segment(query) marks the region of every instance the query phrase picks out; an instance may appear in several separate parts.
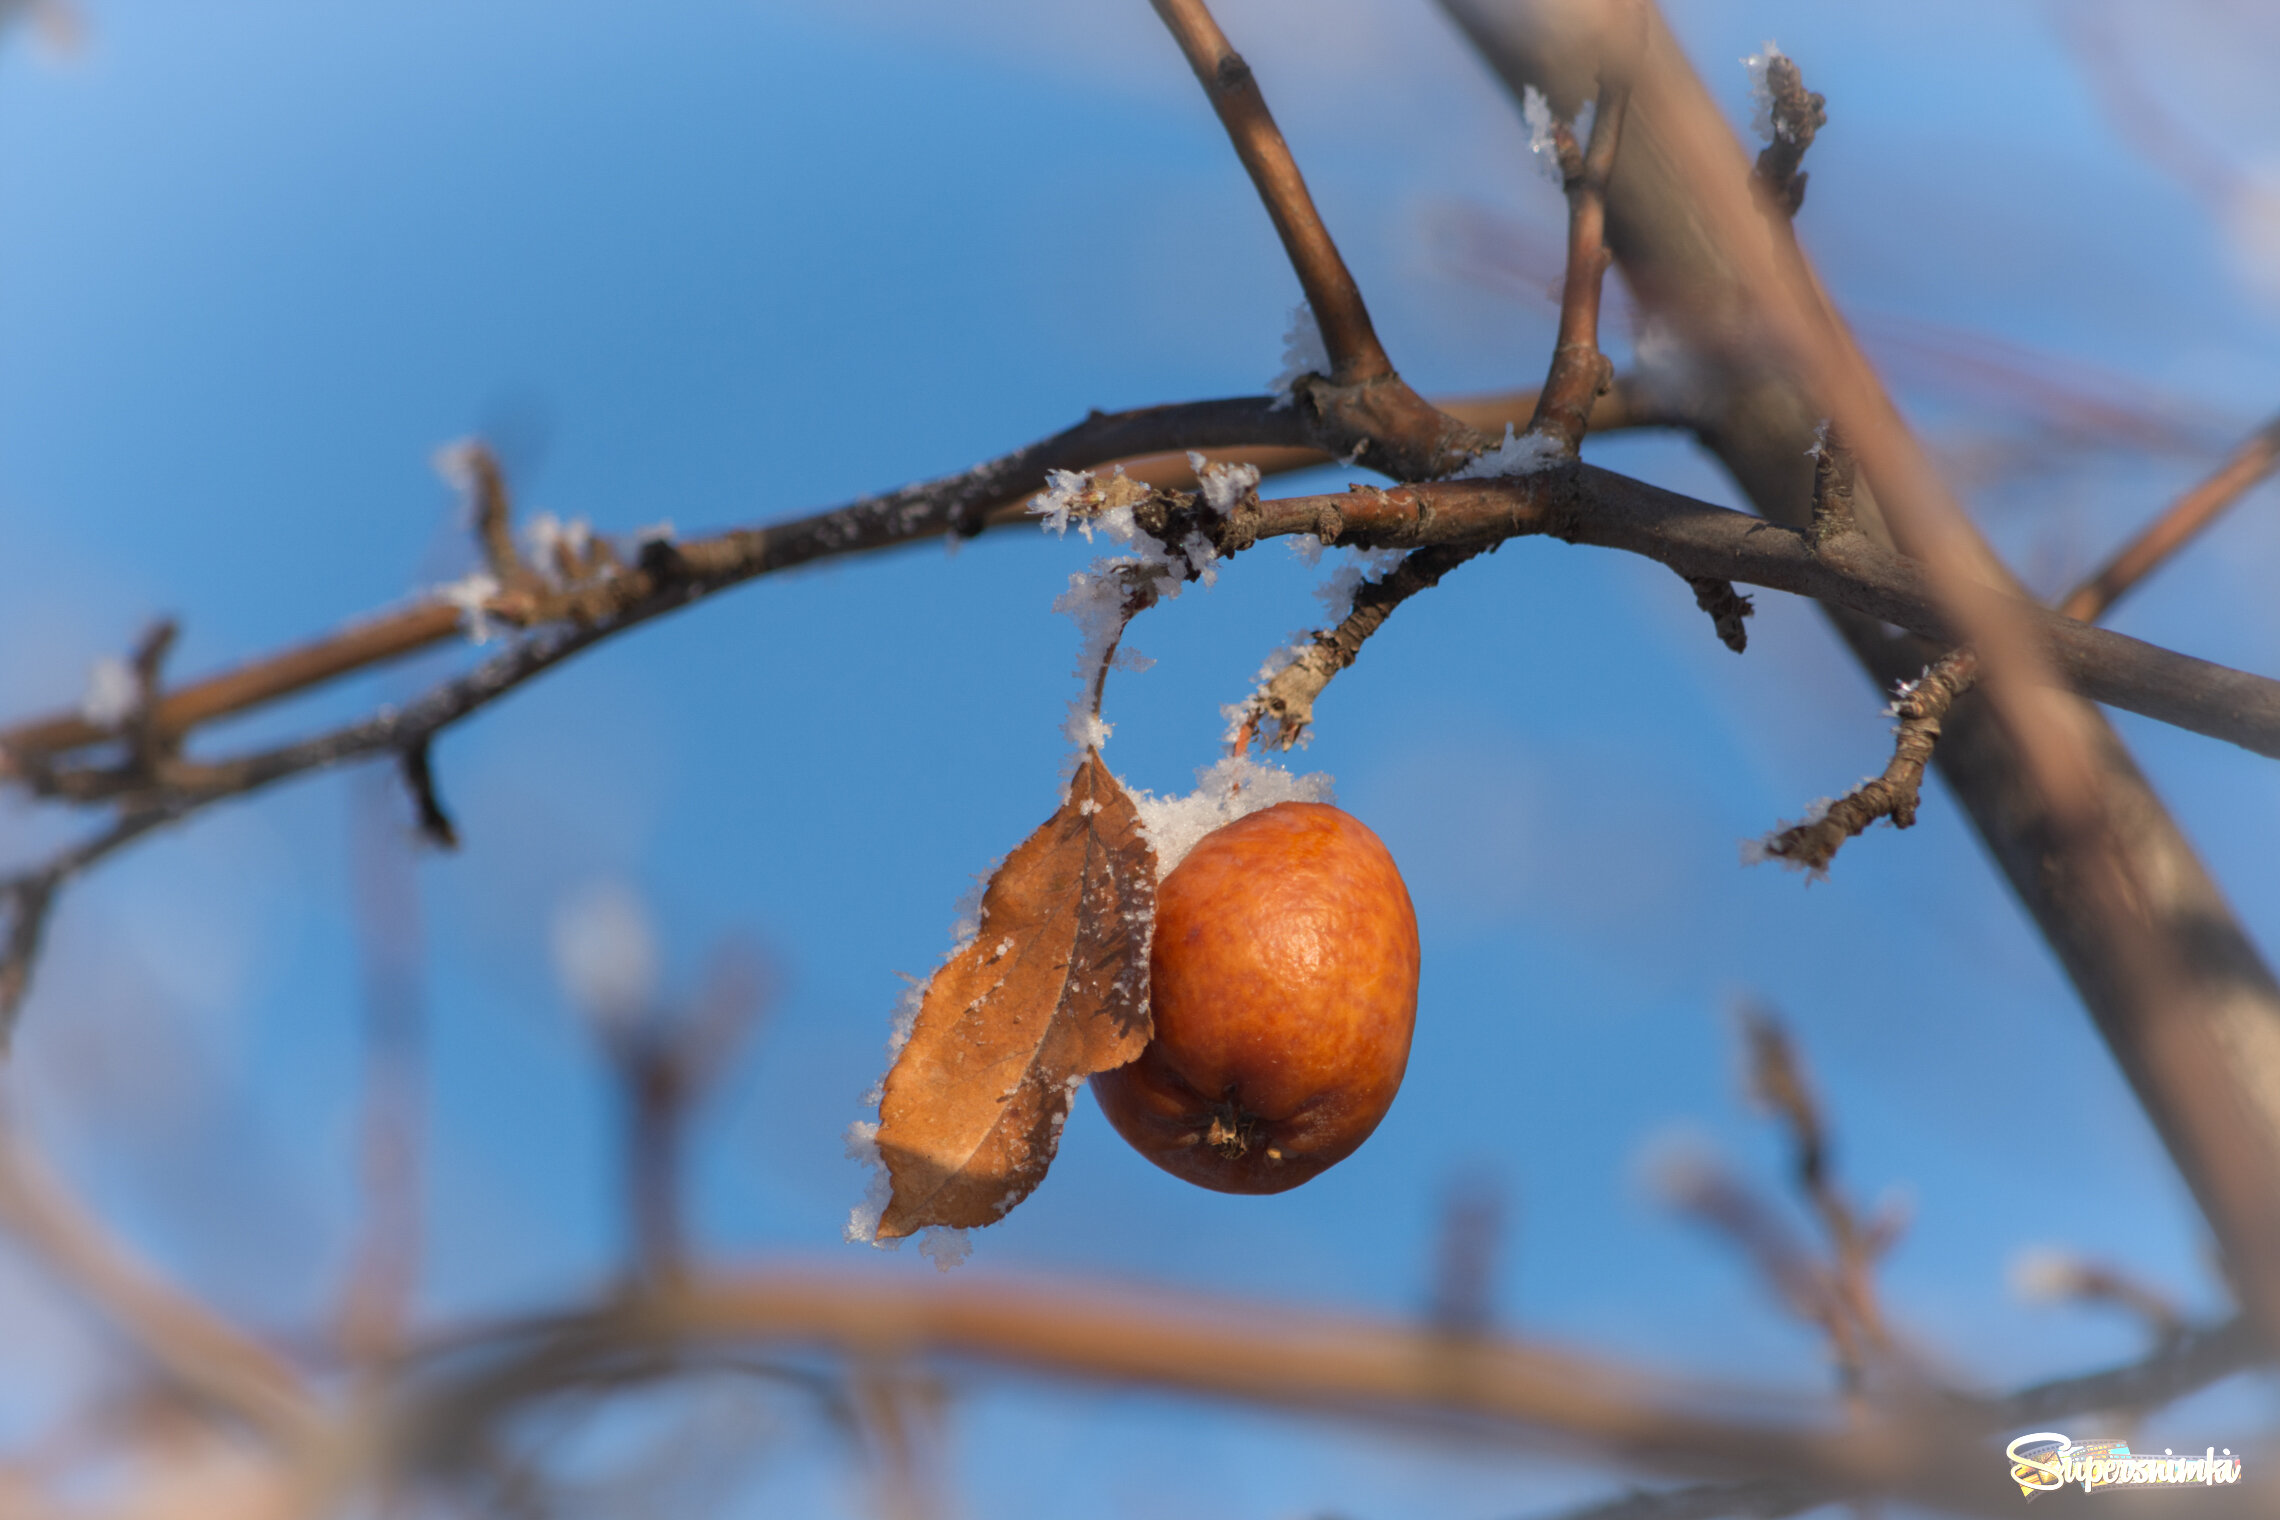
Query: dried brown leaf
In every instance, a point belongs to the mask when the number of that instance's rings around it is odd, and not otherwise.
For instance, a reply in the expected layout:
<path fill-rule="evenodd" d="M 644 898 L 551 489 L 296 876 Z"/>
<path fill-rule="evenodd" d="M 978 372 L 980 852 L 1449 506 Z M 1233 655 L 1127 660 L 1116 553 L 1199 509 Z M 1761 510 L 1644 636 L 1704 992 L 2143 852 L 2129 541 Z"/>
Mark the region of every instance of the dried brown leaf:
<path fill-rule="evenodd" d="M 893 1189 L 876 1234 L 887 1240 L 930 1226 L 968 1227 L 991 1224 L 1034 1189 L 1050 1163 L 1077 1087 L 1090 1075 L 1134 1060 L 1148 1040 L 1147 933 L 1154 903 L 1155 860 L 1130 799 L 1094 752 L 1088 754 L 1057 813 L 1011 853 L 987 884 L 976 938 L 936 972 L 926 989 L 914 1030 L 885 1080 L 878 1143 Z"/>

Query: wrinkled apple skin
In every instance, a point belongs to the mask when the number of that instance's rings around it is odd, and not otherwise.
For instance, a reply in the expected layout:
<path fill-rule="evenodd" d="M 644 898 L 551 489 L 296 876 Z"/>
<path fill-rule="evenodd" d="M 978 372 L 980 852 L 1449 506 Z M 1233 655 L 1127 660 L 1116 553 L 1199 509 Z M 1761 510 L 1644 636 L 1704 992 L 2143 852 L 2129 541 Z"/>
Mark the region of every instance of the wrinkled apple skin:
<path fill-rule="evenodd" d="M 1241 819 L 1202 838 L 1159 886 L 1150 962 L 1153 1038 L 1136 1062 L 1092 1078 L 1094 1093 L 1111 1124 L 1143 1155 L 1184 1180 L 1225 1193 L 1271 1193 L 1297 1186 L 1354 1152 L 1385 1116 L 1403 1079 L 1414 1023 L 1420 961 L 1415 912 L 1393 859 L 1372 831 L 1336 807 L 1288 801 Z"/>

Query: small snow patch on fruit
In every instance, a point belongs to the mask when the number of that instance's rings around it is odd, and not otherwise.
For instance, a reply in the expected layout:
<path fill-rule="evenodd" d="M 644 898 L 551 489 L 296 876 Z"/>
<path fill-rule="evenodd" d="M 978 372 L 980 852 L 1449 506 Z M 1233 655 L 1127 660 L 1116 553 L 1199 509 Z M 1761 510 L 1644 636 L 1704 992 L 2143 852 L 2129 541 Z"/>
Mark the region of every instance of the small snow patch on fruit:
<path fill-rule="evenodd" d="M 1158 880 L 1163 879 L 1205 835 L 1250 814 L 1287 801 L 1334 803 L 1333 777 L 1323 772 L 1295 775 L 1282 767 L 1234 755 L 1197 771 L 1198 789 L 1183 796 L 1162 797 L 1127 786 L 1156 859 Z"/>

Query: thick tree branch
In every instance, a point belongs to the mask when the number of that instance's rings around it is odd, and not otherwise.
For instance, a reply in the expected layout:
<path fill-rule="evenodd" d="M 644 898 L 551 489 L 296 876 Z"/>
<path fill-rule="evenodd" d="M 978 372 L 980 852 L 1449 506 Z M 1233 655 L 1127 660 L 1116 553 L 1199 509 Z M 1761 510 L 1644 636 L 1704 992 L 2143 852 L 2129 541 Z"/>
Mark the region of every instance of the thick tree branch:
<path fill-rule="evenodd" d="M 1544 536 L 1645 555 L 1688 578 L 1740 582 L 1804 595 L 1944 643 L 1953 639 L 1948 610 L 1932 593 L 1921 570 L 1859 533 L 1816 551 L 1808 535 L 1583 464 L 1529 475 L 1279 499 L 1227 518 L 1176 500 L 1145 505 L 1142 523 L 1172 541 L 1199 530 L 1229 555 L 1264 537 L 1311 533 L 1326 545 L 1415 549 L 1443 546 L 1459 555 L 1517 537 Z M 938 497 L 922 508 L 887 515 L 868 502 L 769 528 L 741 530 L 651 550 L 642 563 L 592 589 L 594 618 L 536 629 L 472 670 L 410 701 L 343 728 L 271 749 L 212 762 L 174 762 L 156 792 L 134 773 L 103 773 L 134 808 L 123 833 L 80 848 L 60 873 L 52 866 L 6 886 L 37 895 L 138 834 L 204 806 L 311 771 L 376 755 L 402 754 L 597 642 L 734 585 L 792 566 L 939 534 L 943 505 Z M 2061 676 L 2084 696 L 2280 757 L 2280 684 L 2067 619 L 2022 599 L 2017 611 Z"/>
<path fill-rule="evenodd" d="M 1967 637 L 1993 665 L 2011 669 L 1995 691 L 2010 718 L 1996 724 L 1975 696 L 1952 712 L 1936 760 L 2064 965 L 2229 1255 L 2244 1297 L 2268 1329 L 2280 1321 L 2280 1091 L 2254 1074 L 2280 1069 L 2280 985 L 2111 729 L 2086 707 L 2036 704 L 2011 651 L 1986 645 L 1978 615 L 1998 589 L 2011 602 L 1994 620 L 2006 634 L 2034 627 L 2014 584 L 1951 512 L 1863 367 L 1845 362 L 1843 338 L 1826 306 L 1799 303 L 1797 281 L 1769 294 L 1784 304 L 1778 323 L 1766 319 L 1766 270 L 1796 257 L 1767 245 L 1780 230 L 1745 205 L 1756 246 L 1735 233 L 1732 203 L 1748 169 L 1702 87 L 1659 22 L 1646 52 L 1659 62 L 1651 93 L 1642 78 L 1610 193 L 1609 240 L 1635 294 L 1691 333 L 1771 336 L 1779 352 L 1814 361 L 1786 374 L 1740 346 L 1697 338 L 1697 358 L 1717 371 L 1699 431 L 1769 518 L 1803 525 L 1809 517 L 1810 483 L 1803 457 L 1816 423 L 1834 412 L 1862 461 L 1858 542 L 1883 539 L 1893 498 L 1934 508 L 1916 515 L 1935 543 L 1938 575 L 1960 602 L 1982 604 L 1947 633 L 1943 648 Z M 1554 6 L 1520 13 L 1486 0 L 1443 0 L 1515 95 L 1533 85 L 1559 103 L 1593 75 L 1598 40 L 1577 10 Z M 1914 640 L 1892 640 L 1872 614 L 1846 608 L 1834 620 L 1881 687 L 1915 675 L 1932 655 Z M 2035 729 L 2010 720 L 2052 718 Z"/>

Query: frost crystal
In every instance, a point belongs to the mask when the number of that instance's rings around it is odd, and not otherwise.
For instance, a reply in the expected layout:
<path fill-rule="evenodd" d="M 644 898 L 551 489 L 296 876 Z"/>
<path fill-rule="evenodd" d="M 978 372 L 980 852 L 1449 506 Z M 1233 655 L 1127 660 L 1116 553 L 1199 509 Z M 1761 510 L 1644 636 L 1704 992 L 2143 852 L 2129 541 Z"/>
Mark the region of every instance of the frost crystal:
<path fill-rule="evenodd" d="M 619 1027 L 639 1017 L 654 1001 L 658 976 L 658 946 L 650 915 L 638 895 L 620 881 L 594 882 L 562 902 L 553 916 L 550 937 L 554 970 L 565 991 L 599 1026 Z"/>
<path fill-rule="evenodd" d="M 1203 836 L 1240 818 L 1285 801 L 1334 802 L 1333 778 L 1323 772 L 1296 776 L 1282 767 L 1234 755 L 1197 771 L 1198 789 L 1183 796 L 1159 797 L 1146 791 L 1127 787 L 1156 858 L 1158 880 L 1167 875 Z"/>
<path fill-rule="evenodd" d="M 1090 473 L 1054 469 L 1047 474 L 1048 488 L 1030 501 L 1027 512 L 1041 517 L 1044 530 L 1064 537 L 1070 525 L 1072 511 L 1081 505 L 1092 484 Z M 1089 542 L 1091 534 L 1090 525 L 1080 523 Z"/>
<path fill-rule="evenodd" d="M 1190 451 L 1186 457 L 1198 477 L 1201 493 L 1206 504 L 1223 518 L 1233 512 L 1247 494 L 1258 486 L 1261 476 L 1257 467 L 1247 464 L 1207 463 L 1202 453 Z"/>
<path fill-rule="evenodd" d="M 668 519 L 636 528 L 632 535 L 632 541 L 637 551 L 653 543 L 671 543 L 676 536 L 674 524 Z"/>
<path fill-rule="evenodd" d="M 1379 582 L 1405 559 L 1408 551 L 1401 549 L 1348 549 L 1349 562 L 1333 571 L 1331 575 L 1314 593 L 1323 606 L 1326 624 L 1335 625 L 1343 621 L 1353 609 L 1355 594 L 1363 584 Z M 1299 635 L 1300 647 L 1312 642 L 1311 633 Z"/>
<path fill-rule="evenodd" d="M 1271 409 L 1278 410 L 1289 408 L 1295 402 L 1295 386 L 1310 375 L 1329 375 L 1331 364 L 1318 323 L 1308 303 L 1302 301 L 1291 310 L 1289 325 L 1284 338 L 1282 371 L 1269 382 L 1269 389 L 1277 398 Z"/>
<path fill-rule="evenodd" d="M 1529 130 L 1529 149 L 1538 169 L 1555 183 L 1564 183 L 1564 175 L 1559 164 L 1554 128 L 1556 120 L 1546 97 L 1532 84 L 1524 89 L 1522 116 Z"/>
<path fill-rule="evenodd" d="M 1078 754 L 1102 746 L 1112 730 L 1092 709 L 1091 689 L 1094 678 L 1118 640 L 1135 602 L 1173 599 L 1191 578 L 1208 586 L 1216 582 L 1216 551 L 1201 531 L 1191 531 L 1176 545 L 1166 544 L 1141 527 L 1134 508 L 1148 499 L 1148 489 L 1119 472 L 1102 483 L 1087 472 L 1051 471 L 1047 490 L 1032 499 L 1028 509 L 1046 530 L 1064 535 L 1072 524 L 1089 542 L 1099 533 L 1127 553 L 1095 560 L 1088 570 L 1071 574 L 1066 591 L 1053 602 L 1053 611 L 1069 615 L 1078 625 L 1082 639 L 1076 671 L 1081 686 L 1063 730 Z M 1115 668 L 1146 669 L 1146 657 L 1122 650 L 1114 661 Z M 1213 466 L 1229 480 L 1257 479 L 1250 467 Z M 1208 493 L 1215 485 L 1207 471 L 1204 483 Z"/>
<path fill-rule="evenodd" d="M 1776 129 L 1773 113 L 1774 104 L 1768 77 L 1769 68 L 1773 61 L 1785 56 L 1771 39 L 1763 43 L 1761 51 L 1741 60 L 1748 71 L 1751 82 L 1751 98 L 1753 106 L 1752 130 L 1762 140 L 1770 144 L 1775 139 Z"/>
<path fill-rule="evenodd" d="M 488 642 L 494 631 L 487 614 L 488 601 L 501 591 L 500 583 L 487 572 L 477 571 L 458 581 L 435 588 L 437 597 L 458 607 L 462 613 L 463 626 L 471 643 L 482 644 Z"/>
<path fill-rule="evenodd" d="M 90 668 L 87 688 L 81 702 L 81 714 L 90 723 L 107 730 L 118 727 L 133 715 L 140 693 L 140 683 L 127 661 L 116 656 L 104 656 L 97 659 Z"/>
<path fill-rule="evenodd" d="M 1566 453 L 1557 439 L 1532 430 L 1524 434 L 1516 434 L 1512 424 L 1506 423 L 1503 443 L 1480 454 L 1453 475 L 1451 479 L 1484 479 L 1531 474 L 1562 460 Z"/>
<path fill-rule="evenodd" d="M 482 444 L 473 437 L 451 441 L 437 448 L 431 456 L 431 466 L 447 485 L 469 499 L 470 504 L 479 483 L 475 462 L 481 452 Z"/>
<path fill-rule="evenodd" d="M 899 1242 L 877 1240 L 877 1226 L 891 1198 L 891 1182 L 877 1144 L 878 1123 L 859 1120 L 850 1124 L 845 1134 L 845 1151 L 847 1158 L 870 1167 L 870 1176 L 863 1199 L 853 1206 L 843 1233 L 850 1243 L 872 1245 L 881 1249 L 895 1249 Z"/>
<path fill-rule="evenodd" d="M 574 563 L 583 559 L 593 538 L 591 526 L 584 519 L 560 520 L 553 512 L 541 512 L 533 515 L 524 527 L 523 536 L 525 555 L 532 564 L 551 581 L 561 581 L 561 566 L 566 558 Z"/>
<path fill-rule="evenodd" d="M 1805 457 L 1818 461 L 1822 458 L 1827 445 L 1830 420 L 1824 417 L 1816 426 L 1813 437 L 1814 441 L 1805 452 Z"/>
<path fill-rule="evenodd" d="M 2019 1252 L 2011 1261 L 2006 1274 L 2015 1296 L 2030 1301 L 2053 1301 L 2065 1298 L 2077 1291 L 2082 1279 L 2082 1272 L 2075 1258 L 2062 1251 L 2046 1247 L 2030 1247 Z"/>
<path fill-rule="evenodd" d="M 1555 185 L 1565 186 L 1565 173 L 1560 161 L 1556 131 L 1558 121 L 1547 98 L 1532 84 L 1524 89 L 1522 116 L 1529 130 L 1529 148 L 1536 167 Z M 1586 101 L 1569 129 L 1578 142 L 1587 142 L 1595 114 L 1596 101 Z"/>

